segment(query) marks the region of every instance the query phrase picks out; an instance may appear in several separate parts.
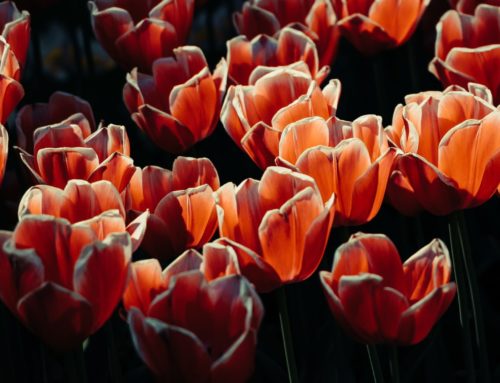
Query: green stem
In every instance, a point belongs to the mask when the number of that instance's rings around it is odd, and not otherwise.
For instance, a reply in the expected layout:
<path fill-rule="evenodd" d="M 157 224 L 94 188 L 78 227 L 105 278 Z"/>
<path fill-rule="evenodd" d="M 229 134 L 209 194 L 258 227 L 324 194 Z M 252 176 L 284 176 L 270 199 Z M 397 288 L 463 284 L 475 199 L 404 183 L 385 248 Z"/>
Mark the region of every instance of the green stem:
<path fill-rule="evenodd" d="M 285 290 L 285 286 L 284 286 L 276 290 L 277 299 L 279 308 L 279 315 L 280 323 L 285 355 L 288 374 L 289 380 L 290 383 L 298 383 L 299 379 L 295 359 L 292 336 L 288 312 L 286 296 Z"/>
<path fill-rule="evenodd" d="M 110 381 L 113 383 L 119 383 L 123 381 L 123 377 L 119 360 L 117 353 L 117 351 L 112 323 L 112 318 L 110 318 L 108 322 L 105 326 L 106 337 L 107 341 L 107 351 L 108 363 L 110 375 Z"/>
<path fill-rule="evenodd" d="M 384 379 L 378 354 L 376 346 L 372 344 L 366 344 L 369 359 L 375 383 L 384 383 Z"/>
<path fill-rule="evenodd" d="M 84 357 L 82 344 L 80 346 L 73 350 L 67 352 L 63 355 L 64 367 L 65 372 L 67 379 L 66 381 L 72 383 L 87 383 Z"/>
<path fill-rule="evenodd" d="M 456 216 L 458 237 L 459 237 L 464 264 L 464 268 L 469 290 L 475 333 L 476 346 L 478 347 L 479 355 L 481 381 L 485 383 L 489 383 L 491 380 L 489 372 L 489 365 L 487 353 L 485 332 L 484 331 L 484 323 L 480 303 L 479 289 L 474 264 L 472 259 L 470 245 L 464 216 L 463 212 L 459 211 L 454 214 Z"/>
<path fill-rule="evenodd" d="M 457 296 L 458 300 L 460 324 L 463 332 L 464 350 L 465 355 L 464 356 L 466 369 L 467 383 L 475 383 L 474 361 L 473 357 L 470 327 L 470 311 L 468 301 L 468 292 L 465 277 L 463 261 L 460 252 L 461 246 L 459 224 L 456 214 L 452 214 L 449 218 L 449 222 L 448 226 L 449 230 L 451 249 L 451 255 L 453 266 L 453 270 L 457 287 Z"/>
<path fill-rule="evenodd" d="M 390 367 L 392 379 L 392 383 L 399 383 L 400 381 L 399 364 L 398 349 L 396 345 L 391 345 L 391 349 L 390 355 L 391 353 L 390 362 Z"/>

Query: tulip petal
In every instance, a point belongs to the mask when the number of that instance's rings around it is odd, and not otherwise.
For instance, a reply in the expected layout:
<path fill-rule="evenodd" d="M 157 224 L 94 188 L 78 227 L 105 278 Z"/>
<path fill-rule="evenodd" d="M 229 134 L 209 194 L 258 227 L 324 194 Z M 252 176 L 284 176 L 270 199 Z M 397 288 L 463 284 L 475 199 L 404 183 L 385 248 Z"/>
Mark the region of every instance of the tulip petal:
<path fill-rule="evenodd" d="M 215 242 L 211 243 L 208 243 L 203 246 L 203 256 L 200 268 L 208 282 L 210 281 L 224 276 L 236 274 L 241 274 L 237 255 L 235 251 L 231 246 L 223 244 L 219 242 Z"/>
<path fill-rule="evenodd" d="M 115 152 L 105 160 L 105 161 L 98 165 L 88 177 L 89 182 L 93 182 L 101 180 L 106 180 L 112 183 L 117 190 L 121 193 L 125 189 L 135 172 L 135 168 L 133 164 L 133 160 L 129 157 L 119 152 Z"/>
<path fill-rule="evenodd" d="M 213 190 L 217 190 L 220 185 L 218 174 L 216 169 L 212 162 L 207 158 L 196 158 L 179 156 L 174 161 L 172 169 L 173 177 L 173 189 L 177 190 L 196 187 L 206 184 L 210 186 Z"/>
<path fill-rule="evenodd" d="M 254 162 L 262 169 L 263 169 L 274 164 L 274 160 L 278 153 L 279 142 L 281 133 L 266 124 L 262 122 L 259 122 L 249 130 L 247 132 L 241 141 L 241 146 Z"/>

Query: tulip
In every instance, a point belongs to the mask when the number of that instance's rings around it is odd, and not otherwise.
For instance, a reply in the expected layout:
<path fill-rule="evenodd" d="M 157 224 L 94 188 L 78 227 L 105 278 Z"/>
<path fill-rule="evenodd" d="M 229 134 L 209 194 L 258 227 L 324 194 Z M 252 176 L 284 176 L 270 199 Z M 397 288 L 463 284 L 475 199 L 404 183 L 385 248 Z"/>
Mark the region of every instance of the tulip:
<path fill-rule="evenodd" d="M 197 159 L 186 157 L 178 157 L 174 162 L 172 171 L 153 166 L 148 166 L 142 169 L 137 168 L 125 192 L 125 204 L 130 216 L 135 217 L 148 210 L 147 217 L 147 229 L 143 243 L 144 250 L 153 257 L 162 259 L 174 257 L 186 249 L 200 247 L 211 239 L 217 227 L 216 209 L 213 191 L 219 188 L 219 180 L 216 169 L 208 158 Z"/>
<path fill-rule="evenodd" d="M 495 193 L 500 181 L 500 113 L 491 103 L 491 93 L 483 85 L 471 84 L 469 93 L 460 87 L 451 87 L 442 92 L 428 92 L 407 96 L 405 105 L 397 105 L 393 118 L 393 125 L 385 130 L 393 145 L 403 152 L 397 158 L 388 190 L 388 200 L 402 213 L 412 215 L 423 209 L 435 215 L 446 215 L 452 212 L 481 205 Z"/>
<path fill-rule="evenodd" d="M 24 90 L 19 81 L 21 76 L 20 66 L 18 61 L 10 46 L 3 37 L 0 37 L 0 101 L 0 124 L 4 124 L 7 120 L 9 116 L 23 97 L 24 95 Z"/>
<path fill-rule="evenodd" d="M 125 209 L 120 195 L 114 186 L 108 181 L 99 181 L 92 183 L 81 180 L 70 180 L 63 189 L 47 185 L 39 185 L 31 187 L 24 195 L 19 204 L 18 215 L 20 220 L 28 214 L 35 215 L 43 214 L 66 219 L 71 223 L 84 223 L 97 228 L 96 235 L 102 240 L 111 232 L 126 232 L 130 233 L 134 252 L 139 247 L 146 229 L 147 212 L 145 212 L 127 226 L 125 224 Z"/>
<path fill-rule="evenodd" d="M 370 344 L 377 343 L 393 343 L 401 345 L 409 345 L 421 342 L 429 333 L 434 325 L 447 309 L 455 296 L 456 286 L 454 282 L 450 282 L 451 264 L 447 248 L 441 240 L 435 239 L 413 255 L 402 264 L 397 250 L 391 240 L 384 235 L 357 233 L 350 237 L 349 241 L 338 248 L 335 254 L 332 272 L 322 271 L 319 276 L 332 314 L 342 327 L 359 341 Z"/>
<path fill-rule="evenodd" d="M 306 35 L 298 30 L 287 27 L 279 31 L 276 38 L 263 34 L 257 35 L 250 41 L 243 34 L 232 39 L 227 42 L 227 51 L 228 77 L 236 84 L 240 84 L 245 85 L 249 83 L 250 76 L 253 70 L 258 66 L 285 66 L 294 63 L 298 61 L 302 61 L 306 63 L 313 78 L 319 83 L 325 79 L 329 72 L 329 66 L 324 66 L 319 69 L 319 62 L 317 50 L 313 41 Z"/>
<path fill-rule="evenodd" d="M 141 72 L 150 73 L 153 62 L 157 59 L 171 55 L 175 48 L 184 44 L 189 34 L 194 11 L 194 0 L 97 0 L 88 2 L 91 11 L 92 25 L 97 38 L 109 55 L 127 71 L 137 66 Z"/>
<path fill-rule="evenodd" d="M 168 152 L 177 153 L 185 151 L 199 141 L 210 135 L 216 127 L 222 99 L 226 89 L 227 67 L 225 60 L 221 60 L 215 71 L 211 74 L 202 51 L 198 47 L 190 46 L 184 46 L 174 50 L 175 57 L 162 58 L 155 61 L 152 66 L 152 76 L 134 70 L 127 75 L 127 81 L 123 90 L 123 96 L 125 104 L 135 122 L 152 140 L 157 145 Z"/>
<path fill-rule="evenodd" d="M 390 0 L 336 0 L 333 5 L 340 18 L 338 26 L 343 35 L 362 53 L 371 55 L 381 51 L 394 48 L 403 44 L 411 37 L 430 0 L 402 0 L 398 1 Z"/>
<path fill-rule="evenodd" d="M 62 92 L 54 92 L 50 97 L 48 103 L 39 103 L 23 106 L 19 111 L 16 117 L 16 123 L 17 141 L 19 146 L 26 151 L 33 152 L 33 134 L 37 128 L 64 122 L 68 124 L 75 124 L 79 125 L 83 136 L 85 138 L 95 131 L 95 122 L 92 109 L 88 102 L 78 97 L 68 93 Z"/>
<path fill-rule="evenodd" d="M 334 192 L 335 196 L 335 215 L 334 226 L 359 225 L 370 221 L 378 212 L 382 203 L 396 153 L 395 148 L 389 148 L 382 126 L 381 117 L 368 115 L 356 119 L 353 123 L 331 119 L 327 122 L 318 117 L 308 118 L 289 124 L 285 129 L 281 137 L 277 162 L 314 178 L 322 195 L 323 201 L 327 201 Z"/>
<path fill-rule="evenodd" d="M 491 5 L 500 6 L 500 0 L 449 0 L 451 6 L 459 12 L 462 13 L 473 14 L 476 7 L 481 4 L 487 4 Z"/>
<path fill-rule="evenodd" d="M 8 154 L 8 148 L 9 138 L 8 133 L 4 126 L 0 124 L 0 186 L 1 186 L 6 167 L 7 160 Z"/>
<path fill-rule="evenodd" d="M 111 124 L 107 126 L 102 125 L 93 133 L 89 135 L 89 131 L 85 128 L 86 124 L 75 124 L 70 116 L 68 119 L 58 124 L 41 127 L 36 129 L 33 135 L 34 146 L 33 155 L 20 148 L 21 159 L 38 183 L 43 183 L 62 188 L 72 179 L 80 179 L 92 182 L 99 180 L 109 180 L 121 192 L 127 185 L 135 170 L 132 159 L 128 157 L 130 150 L 129 140 L 124 127 Z"/>
<path fill-rule="evenodd" d="M 2 31 L 2 35 L 10 46 L 20 65 L 24 66 L 29 45 L 30 33 L 30 14 L 26 11 L 20 12 L 13 1 L 4 1 L 0 3 L 0 28 Z"/>
<path fill-rule="evenodd" d="M 274 160 L 278 155 L 278 150 L 280 138 L 283 131 L 288 124 L 303 118 L 317 116 L 327 119 L 335 115 L 341 89 L 339 80 L 332 80 L 321 90 L 312 78 L 304 63 L 303 68 L 295 66 L 278 68 L 274 70 L 256 69 L 252 74 L 250 85 L 246 86 L 239 85 L 230 87 L 221 112 L 221 120 L 227 132 L 236 144 L 246 152 L 261 169 L 274 164 Z"/>
<path fill-rule="evenodd" d="M 128 278 L 132 251 L 130 237 L 128 233 L 114 233 L 99 241 L 91 227 L 80 224 L 72 225 L 66 220 L 43 215 L 27 215 L 18 224 L 13 232 L 0 232 L 0 299 L 24 325 L 51 347 L 58 350 L 68 350 L 78 346 L 81 342 L 100 328 L 111 315 L 121 298 Z"/>
<path fill-rule="evenodd" d="M 265 170 L 261 180 L 247 179 L 237 187 L 231 183 L 224 184 L 216 193 L 219 230 L 221 237 L 216 243 L 232 246 L 236 252 L 241 273 L 249 279 L 259 292 L 268 292 L 284 284 L 297 282 L 307 279 L 316 269 L 322 258 L 332 225 L 334 214 L 333 204 L 335 198 L 332 194 L 325 204 L 315 182 L 311 177 L 280 167 L 270 167 Z"/>
<path fill-rule="evenodd" d="M 454 84 L 464 87 L 470 82 L 483 84 L 491 90 L 495 104 L 500 103 L 500 76 L 497 69 L 500 64 L 500 25 L 497 21 L 500 17 L 500 6 L 481 4 L 475 10 L 474 15 L 461 14 L 454 10 L 449 11 L 443 15 L 436 27 L 437 33 L 434 58 L 429 65 L 429 70 L 446 86 Z"/>
<path fill-rule="evenodd" d="M 279 30 L 288 26 L 300 30 L 310 37 L 317 46 L 320 65 L 330 65 L 336 55 L 339 36 L 338 30 L 336 25 L 337 19 L 330 0 L 295 0 L 287 2 L 286 6 L 279 0 L 251 0 L 244 2 L 242 12 L 236 12 L 233 16 L 233 22 L 238 33 L 246 36 L 251 39 L 260 34 L 275 35 Z"/>
<path fill-rule="evenodd" d="M 128 318 L 134 345 L 140 357 L 159 379 L 166 381 L 229 383 L 248 381 L 253 370 L 257 332 L 263 316 L 263 306 L 258 296 L 246 279 L 237 275 L 224 276 L 208 281 L 199 269 L 202 261 L 199 255 L 188 252 L 182 255 L 162 272 L 158 260 L 148 260 L 136 262 L 132 265 L 131 277 L 124 295 L 124 306 L 129 311 Z"/>

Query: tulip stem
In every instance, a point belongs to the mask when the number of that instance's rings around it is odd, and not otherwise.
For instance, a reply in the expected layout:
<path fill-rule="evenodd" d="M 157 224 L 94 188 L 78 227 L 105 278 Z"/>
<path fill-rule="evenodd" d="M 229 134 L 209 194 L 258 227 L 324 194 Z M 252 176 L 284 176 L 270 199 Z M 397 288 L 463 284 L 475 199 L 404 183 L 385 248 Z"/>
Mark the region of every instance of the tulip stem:
<path fill-rule="evenodd" d="M 385 118 L 385 110 L 384 103 L 386 99 L 385 88 L 385 82 L 384 77 L 385 69 L 384 69 L 381 56 L 377 56 L 372 58 L 372 65 L 373 75 L 377 100 L 378 114 L 384 118 Z"/>
<path fill-rule="evenodd" d="M 396 345 L 391 345 L 391 349 L 390 368 L 392 379 L 392 383 L 399 383 L 400 381 L 399 366 L 399 362 L 398 349 Z"/>
<path fill-rule="evenodd" d="M 82 345 L 81 345 L 75 349 L 64 354 L 63 358 L 64 362 L 64 367 L 68 383 L 83 383 L 87 382 L 84 357 L 83 349 Z"/>
<path fill-rule="evenodd" d="M 473 319 L 475 331 L 475 339 L 479 354 L 481 381 L 487 383 L 491 382 L 489 371 L 489 365 L 486 346 L 486 340 L 484 330 L 484 323 L 480 306 L 480 300 L 479 289 L 474 264 L 472 259 L 470 245 L 463 211 L 459 211 L 453 214 L 453 219 L 457 227 L 457 231 L 460 242 L 461 250 L 463 258 L 465 274 L 468 284 Z"/>
<path fill-rule="evenodd" d="M 276 290 L 277 299 L 279 308 L 279 315 L 286 362 L 289 380 L 290 383 L 299 383 L 298 371 L 296 366 L 290 322 L 288 312 L 287 301 L 286 297 L 285 286 L 284 286 Z"/>
<path fill-rule="evenodd" d="M 107 344 L 107 351 L 108 363 L 110 375 L 110 381 L 114 383 L 118 383 L 123 381 L 123 378 L 118 356 L 117 357 L 117 352 L 114 334 L 112 322 L 112 318 L 110 318 L 103 328 L 106 334 Z"/>
<path fill-rule="evenodd" d="M 370 344 L 366 344 L 369 359 L 375 383 L 384 383 L 384 379 L 381 367 L 380 361 L 377 350 L 376 345 Z"/>
<path fill-rule="evenodd" d="M 467 382 L 472 383 L 476 382 L 474 370 L 474 359 L 472 351 L 472 346 L 470 328 L 470 320 L 468 298 L 468 293 L 466 287 L 466 281 L 464 278 L 464 267 L 462 258 L 460 255 L 460 232 L 458 219 L 456 214 L 451 214 L 448 227 L 450 239 L 451 251 L 451 255 L 453 266 L 453 270 L 457 286 L 457 293 L 460 323 L 463 332 L 464 350 L 465 355 L 464 355 L 466 370 Z"/>

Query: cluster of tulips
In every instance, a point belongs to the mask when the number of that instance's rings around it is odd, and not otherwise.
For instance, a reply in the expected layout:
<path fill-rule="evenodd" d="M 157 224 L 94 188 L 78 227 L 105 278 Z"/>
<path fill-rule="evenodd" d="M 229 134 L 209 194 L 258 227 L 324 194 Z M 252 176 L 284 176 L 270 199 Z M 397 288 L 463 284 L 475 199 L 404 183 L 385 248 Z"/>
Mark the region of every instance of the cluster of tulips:
<path fill-rule="evenodd" d="M 123 308 L 137 353 L 158 380 L 172 382 L 245 382 L 253 374 L 258 329 L 265 314 L 259 294 L 282 290 L 284 285 L 304 281 L 316 273 L 330 238 L 337 228 L 362 225 L 374 219 L 385 201 L 402 214 L 413 216 L 423 211 L 456 220 L 462 210 L 480 206 L 500 192 L 500 1 L 455 0 L 436 26 L 435 56 L 428 68 L 445 86 L 444 91 L 426 91 L 409 95 L 395 109 L 389 126 L 372 113 L 347 122 L 336 115 L 343 85 L 337 78 L 326 82 L 342 36 L 367 56 L 403 45 L 411 36 L 431 0 L 249 0 L 232 16 L 238 35 L 227 42 L 227 55 L 211 71 L 200 47 L 186 45 L 196 5 L 195 0 L 96 0 L 88 2 L 94 35 L 111 58 L 128 73 L 123 79 L 123 101 L 137 127 L 161 150 L 178 155 L 170 170 L 153 165 L 137 167 L 130 153 L 134 145 L 123 125 L 97 123 L 89 102 L 65 92 L 55 92 L 47 102 L 22 106 L 15 117 L 15 151 L 34 183 L 19 201 L 17 226 L 11 231 L 0 231 L 0 299 L 19 321 L 54 350 L 73 350 L 103 326 L 120 304 Z M 435 239 L 403 263 L 396 247 L 386 235 L 357 233 L 335 250 L 332 270 L 318 272 L 324 294 L 335 321 L 350 335 L 363 344 L 413 345 L 422 341 L 451 304 L 457 291 L 472 289 L 474 275 L 451 282 L 452 264 L 462 276 L 460 256 L 467 262 L 466 250 L 452 248 L 453 258 L 443 240 Z M 4 125 L 25 94 L 20 79 L 30 40 L 30 14 L 9 1 L 0 2 L 0 122 Z M 181 156 L 212 133 L 220 122 L 234 143 L 263 171 L 260 178 L 222 185 L 211 159 Z M 0 130 L 0 182 L 5 172 L 10 133 L 1 125 Z M 45 1 L 18 2 L 35 12 Z M 458 222 L 451 234 L 463 241 L 463 227 Z M 298 382 L 291 357 L 288 361 L 290 381 Z M 461 301 L 461 311 L 471 305 Z"/>

